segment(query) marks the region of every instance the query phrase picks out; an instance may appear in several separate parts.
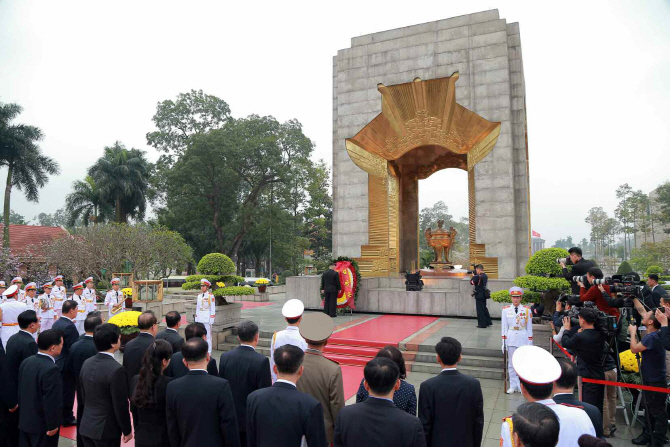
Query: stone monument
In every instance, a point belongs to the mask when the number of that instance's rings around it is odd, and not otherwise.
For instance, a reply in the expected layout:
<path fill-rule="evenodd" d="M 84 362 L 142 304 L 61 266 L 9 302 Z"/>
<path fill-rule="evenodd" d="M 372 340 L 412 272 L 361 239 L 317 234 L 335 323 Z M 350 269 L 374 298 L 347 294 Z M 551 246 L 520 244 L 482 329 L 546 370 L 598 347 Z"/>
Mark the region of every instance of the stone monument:
<path fill-rule="evenodd" d="M 530 252 L 530 225 L 525 92 L 519 26 L 500 18 L 497 9 L 483 12 L 376 33 L 353 38 L 351 48 L 340 50 L 334 58 L 333 83 L 333 256 L 350 256 L 358 260 L 363 276 L 394 276 L 418 262 L 418 181 L 441 169 L 456 168 L 468 171 L 470 261 L 483 263 L 490 278 L 513 278 L 522 273 Z"/>

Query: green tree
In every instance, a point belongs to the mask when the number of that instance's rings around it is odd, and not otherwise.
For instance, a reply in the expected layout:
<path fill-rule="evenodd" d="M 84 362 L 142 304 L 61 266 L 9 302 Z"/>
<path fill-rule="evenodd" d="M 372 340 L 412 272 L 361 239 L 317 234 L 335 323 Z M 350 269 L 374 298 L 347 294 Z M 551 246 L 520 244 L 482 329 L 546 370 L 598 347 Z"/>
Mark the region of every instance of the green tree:
<path fill-rule="evenodd" d="M 17 214 L 19 213 L 14 212 L 14 210 L 10 210 L 9 220 L 9 224 L 20 225 L 27 225 L 28 223 L 23 215 Z M 4 213 L 0 213 L 0 221 L 5 221 L 4 217 Z"/>
<path fill-rule="evenodd" d="M 103 200 L 101 193 L 96 184 L 95 180 L 89 175 L 83 180 L 78 180 L 73 183 L 72 187 L 73 191 L 66 196 L 66 203 L 67 225 L 71 227 L 75 226 L 75 223 L 80 220 L 84 226 L 88 226 L 89 222 L 93 222 L 94 224 L 103 223 L 113 217 L 114 213 L 113 207 Z"/>
<path fill-rule="evenodd" d="M 68 219 L 67 212 L 62 207 L 52 214 L 50 213 L 40 213 L 32 219 L 36 222 L 34 225 L 54 227 L 58 227 L 62 226 L 64 227 L 68 226 Z"/>
<path fill-rule="evenodd" d="M 0 167 L 7 167 L 7 175 L 4 202 L 4 232 L 3 236 L 4 246 L 9 246 L 10 240 L 9 232 L 10 208 L 12 188 L 22 191 L 28 201 L 37 202 L 39 198 L 39 190 L 47 184 L 49 175 L 57 175 L 60 171 L 58 163 L 53 159 L 43 154 L 37 142 L 42 139 L 43 135 L 40 129 L 34 126 L 11 123 L 21 113 L 22 109 L 18 104 L 0 104 L 0 151 Z"/>
<path fill-rule="evenodd" d="M 144 218 L 146 210 L 146 198 L 150 173 L 152 167 L 145 157 L 145 152 L 137 149 L 126 149 L 124 145 L 117 141 L 112 147 L 105 147 L 103 157 L 99 158 L 94 165 L 89 168 L 89 174 L 94 180 L 101 197 L 105 202 L 114 204 L 115 212 L 115 221 L 119 223 L 127 223 L 129 217 L 140 220 Z"/>
<path fill-rule="evenodd" d="M 618 275 L 624 275 L 632 272 L 633 270 L 631 266 L 627 261 L 623 261 L 619 266 L 616 273 Z"/>
<path fill-rule="evenodd" d="M 660 224 L 667 226 L 663 231 L 666 233 L 670 233 L 670 181 L 667 181 L 659 186 L 656 190 L 657 196 L 655 202 L 655 207 L 657 210 L 657 218 Z"/>
<path fill-rule="evenodd" d="M 620 222 L 621 226 L 621 230 L 624 235 L 624 258 L 628 259 L 631 251 L 630 244 L 630 236 L 628 236 L 634 232 L 633 226 L 630 225 L 633 218 L 632 203 L 629 199 L 633 192 L 632 188 L 626 183 L 617 188 L 616 193 L 616 197 L 620 200 L 615 212 L 615 216 Z"/>
<path fill-rule="evenodd" d="M 561 248 L 566 249 L 566 250 L 575 246 L 576 245 L 573 241 L 572 236 L 568 236 L 567 238 L 563 239 L 556 240 L 553 246 L 551 247 L 557 248 Z"/>

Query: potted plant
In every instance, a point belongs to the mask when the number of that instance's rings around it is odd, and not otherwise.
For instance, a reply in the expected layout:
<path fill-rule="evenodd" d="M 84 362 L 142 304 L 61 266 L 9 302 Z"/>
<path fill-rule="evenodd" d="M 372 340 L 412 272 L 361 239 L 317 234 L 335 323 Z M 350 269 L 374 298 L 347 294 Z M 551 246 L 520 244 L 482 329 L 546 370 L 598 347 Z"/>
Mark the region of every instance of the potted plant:
<path fill-rule="evenodd" d="M 269 282 L 266 278 L 262 278 L 257 280 L 256 280 L 254 284 L 258 289 L 260 293 L 265 293 L 266 291 L 267 286 Z"/>
<path fill-rule="evenodd" d="M 123 294 L 125 302 L 125 305 L 126 309 L 132 309 L 133 305 L 132 298 L 132 288 L 130 287 L 126 287 L 128 288 L 124 288 L 121 290 Z"/>
<path fill-rule="evenodd" d="M 134 311 L 126 311 L 118 314 L 109 319 L 108 323 L 114 324 L 119 327 L 121 334 L 121 345 L 120 349 L 123 353 L 126 343 L 138 336 L 139 332 L 138 323 L 138 319 L 142 312 Z"/>

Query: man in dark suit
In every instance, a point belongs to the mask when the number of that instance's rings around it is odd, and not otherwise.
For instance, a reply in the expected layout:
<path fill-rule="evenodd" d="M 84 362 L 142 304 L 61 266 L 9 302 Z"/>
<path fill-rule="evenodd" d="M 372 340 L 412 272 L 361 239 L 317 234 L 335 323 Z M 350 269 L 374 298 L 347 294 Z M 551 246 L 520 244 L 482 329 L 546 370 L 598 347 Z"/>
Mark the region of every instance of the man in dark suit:
<path fill-rule="evenodd" d="M 553 400 L 558 404 L 565 404 L 576 407 L 582 408 L 586 413 L 590 419 L 595 429 L 597 437 L 603 438 L 603 427 L 602 416 L 598 408 L 593 405 L 578 400 L 574 395 L 574 389 L 577 383 L 578 371 L 577 367 L 574 363 L 567 359 L 557 359 L 561 367 L 561 375 L 559 379 L 554 382 L 553 395 Z"/>
<path fill-rule="evenodd" d="M 39 334 L 38 341 L 38 353 L 26 359 L 21 365 L 19 372 L 19 406 L 21 410 L 19 419 L 20 441 L 21 446 L 32 447 L 57 447 L 59 438 L 59 430 L 62 420 L 62 387 L 60 371 L 55 362 L 55 357 L 60 354 L 63 344 L 63 334 L 58 330 L 47 330 Z"/>
<path fill-rule="evenodd" d="M 152 311 L 145 311 L 138 317 L 138 327 L 140 331 L 136 338 L 126 343 L 123 355 L 123 365 L 128 376 L 128 385 L 134 376 L 139 374 L 142 363 L 142 359 L 148 348 L 154 342 L 158 327 L 158 322 L 156 317 Z"/>
<path fill-rule="evenodd" d="M 240 342 L 240 346 L 221 355 L 219 366 L 219 376 L 229 381 L 235 406 L 242 446 L 247 446 L 246 425 L 246 407 L 248 395 L 255 390 L 267 387 L 272 385 L 268 358 L 255 351 L 259 338 L 259 328 L 253 321 L 244 321 L 238 327 L 238 338 Z"/>
<path fill-rule="evenodd" d="M 325 313 L 332 317 L 336 317 L 337 296 L 341 288 L 339 273 L 335 270 L 336 266 L 335 264 L 331 264 L 328 269 L 322 274 L 321 281 L 321 291 L 324 295 L 324 313 Z"/>
<path fill-rule="evenodd" d="M 156 339 L 162 339 L 168 341 L 171 345 L 173 349 L 173 353 L 179 352 L 184 339 L 179 335 L 178 331 L 181 324 L 181 316 L 179 312 L 175 311 L 167 312 L 166 317 L 165 316 L 167 328 L 156 335 Z"/>
<path fill-rule="evenodd" d="M 487 287 L 488 277 L 484 272 L 483 264 L 478 264 L 475 268 L 475 274 L 471 279 L 471 283 L 474 287 L 474 296 L 476 304 L 476 310 L 478 323 L 477 328 L 486 328 L 492 325 L 492 321 L 486 303 L 488 296 Z"/>
<path fill-rule="evenodd" d="M 462 346 L 456 339 L 444 336 L 436 346 L 437 360 L 443 371 L 437 376 L 427 380 L 421 384 L 419 396 L 419 418 L 422 424 L 428 446 L 437 446 L 450 445 L 467 447 L 480 445 L 482 441 L 484 424 L 483 397 L 480 382 L 476 379 L 458 372 L 457 365 L 461 359 Z"/>
<path fill-rule="evenodd" d="M 94 315 L 91 311 L 84 322 L 84 328 L 85 332 L 78 341 L 73 344 L 67 359 L 65 369 L 70 371 L 75 384 L 75 390 L 78 385 L 81 370 L 85 361 L 97 354 L 97 350 L 93 338 L 94 333 L 96 328 L 102 324 L 102 317 Z M 77 408 L 77 427 L 81 422 L 82 410 Z M 78 445 L 83 445 L 83 440 L 77 430 L 77 441 Z"/>
<path fill-rule="evenodd" d="M 8 388 L 10 414 L 8 414 L 8 422 L 10 445 L 18 446 L 19 435 L 18 424 L 20 416 L 20 408 L 18 398 L 18 382 L 20 365 L 26 359 L 34 355 L 38 352 L 38 347 L 33 335 L 40 328 L 36 312 L 33 310 L 27 310 L 18 315 L 19 332 L 11 336 L 7 343 L 7 349 L 6 353 L 8 366 L 8 382 L 0 386 Z"/>
<path fill-rule="evenodd" d="M 185 376 L 189 371 L 183 361 L 183 357 L 181 351 L 173 354 L 170 362 L 163 374 L 176 379 Z M 199 338 L 207 340 L 207 331 L 203 323 L 190 323 L 184 330 L 186 341 L 190 340 L 192 338 Z M 206 367 L 207 374 L 218 376 L 218 371 L 215 359 L 211 358 L 210 359 Z"/>
<path fill-rule="evenodd" d="M 656 274 L 648 274 L 647 286 L 649 287 L 651 293 L 645 297 L 645 303 L 652 309 L 657 307 L 661 307 L 660 299 L 668 300 L 668 295 L 666 290 L 659 284 L 659 276 Z"/>
<path fill-rule="evenodd" d="M 319 401 L 307 394 L 297 390 L 296 385 L 303 371 L 304 352 L 298 347 L 286 344 L 276 349 L 274 353 L 274 370 L 277 375 L 277 379 L 273 386 L 254 391 L 247 398 L 247 446 L 252 447 L 292 447 L 301 445 L 303 437 L 309 447 L 326 447 L 327 443 L 322 407 Z"/>
<path fill-rule="evenodd" d="M 99 353 L 85 361 L 80 374 L 80 378 L 77 390 L 77 403 L 82 415 L 79 430 L 85 447 L 118 447 L 122 437 L 124 444 L 133 438 L 129 409 L 127 376 L 124 367 L 115 360 L 114 354 L 121 346 L 119 327 L 113 324 L 103 324 L 96 328 L 94 335 L 94 342 Z"/>
<path fill-rule="evenodd" d="M 393 402 L 393 393 L 400 388 L 399 369 L 396 363 L 390 359 L 382 357 L 376 357 L 367 363 L 364 369 L 365 387 L 369 394 L 367 399 L 357 404 L 348 406 L 341 410 L 335 425 L 334 445 L 345 447 L 349 446 L 392 447 L 426 447 L 426 441 L 420 420 L 396 407 Z"/>
<path fill-rule="evenodd" d="M 78 303 L 73 300 L 67 300 L 62 303 L 61 317 L 53 324 L 52 329 L 60 330 L 63 334 L 63 347 L 61 353 L 56 359 L 56 364 L 61 371 L 63 387 L 63 423 L 64 427 L 76 425 L 76 420 L 73 413 L 76 386 L 75 385 L 75 378 L 72 372 L 65 367 L 71 346 L 79 339 L 79 333 L 74 322 L 78 312 Z"/>
<path fill-rule="evenodd" d="M 221 447 L 240 447 L 237 419 L 230 386 L 227 380 L 208 374 L 205 369 L 210 359 L 207 342 L 201 338 L 195 337 L 186 341 L 182 346 L 183 361 L 190 371 L 186 376 L 171 381 L 167 388 L 167 403 L 166 414 L 170 443 L 171 447 L 198 447 L 202 446 Z"/>
<path fill-rule="evenodd" d="M 10 397 L 9 388 L 6 386 L 0 386 L 0 447 L 11 447 L 8 440 L 9 434 L 9 408 L 8 406 L 11 399 Z M 6 384 L 9 383 L 7 359 L 4 347 L 0 339 L 0 383 Z"/>

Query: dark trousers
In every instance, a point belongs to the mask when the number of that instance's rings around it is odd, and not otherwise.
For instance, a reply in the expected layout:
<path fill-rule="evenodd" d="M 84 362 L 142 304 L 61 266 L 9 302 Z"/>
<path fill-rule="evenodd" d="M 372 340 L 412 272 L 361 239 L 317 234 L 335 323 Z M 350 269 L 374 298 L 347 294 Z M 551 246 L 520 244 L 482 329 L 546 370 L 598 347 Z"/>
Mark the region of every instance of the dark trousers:
<path fill-rule="evenodd" d="M 19 446 L 20 435 L 18 427 L 19 421 L 19 409 L 18 409 L 12 413 L 7 412 L 5 420 L 7 429 L 7 445 L 13 447 Z"/>
<path fill-rule="evenodd" d="M 593 405 L 599 410 L 602 418 L 603 410 L 603 406 L 605 391 L 605 386 L 597 384 L 589 383 L 582 383 L 582 401 Z"/>
<path fill-rule="evenodd" d="M 662 447 L 664 443 L 664 439 L 668 428 L 668 416 L 666 410 L 666 402 L 667 394 L 647 391 L 644 391 L 644 396 L 647 401 L 647 405 L 649 412 L 653 431 L 652 435 L 652 446 Z M 647 385 L 657 387 L 665 388 L 668 386 L 664 383 L 644 383 Z"/>
<path fill-rule="evenodd" d="M 46 433 L 28 433 L 21 430 L 20 435 L 19 447 L 57 447 L 60 433 L 58 432 L 52 436 L 47 436 Z"/>
<path fill-rule="evenodd" d="M 246 447 L 247 445 L 247 435 L 246 431 L 239 431 L 240 442 L 240 446 L 242 447 Z"/>
<path fill-rule="evenodd" d="M 62 382 L 63 386 L 63 422 L 67 422 L 74 419 L 73 409 L 74 405 L 75 397 L 76 381 L 73 374 L 68 371 L 61 371 Z"/>
<path fill-rule="evenodd" d="M 332 317 L 336 317 L 337 293 L 338 292 L 324 292 L 325 297 L 324 300 L 324 313 L 325 313 Z"/>
<path fill-rule="evenodd" d="M 476 310 L 478 323 L 478 327 L 485 328 L 492 324 L 492 321 L 488 310 L 486 306 L 486 299 L 476 298 Z"/>
<path fill-rule="evenodd" d="M 83 447 L 119 447 L 121 444 L 121 438 L 106 439 L 98 440 L 94 440 L 90 438 L 83 436 Z"/>

